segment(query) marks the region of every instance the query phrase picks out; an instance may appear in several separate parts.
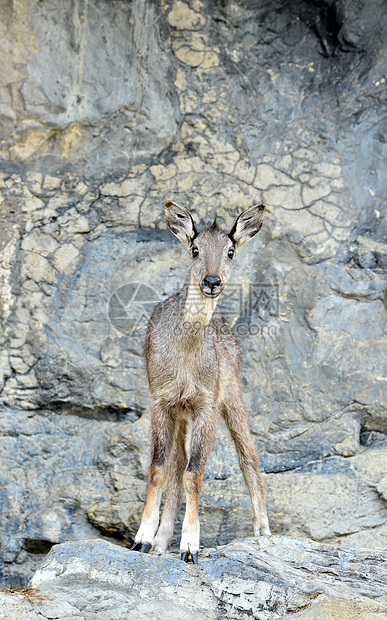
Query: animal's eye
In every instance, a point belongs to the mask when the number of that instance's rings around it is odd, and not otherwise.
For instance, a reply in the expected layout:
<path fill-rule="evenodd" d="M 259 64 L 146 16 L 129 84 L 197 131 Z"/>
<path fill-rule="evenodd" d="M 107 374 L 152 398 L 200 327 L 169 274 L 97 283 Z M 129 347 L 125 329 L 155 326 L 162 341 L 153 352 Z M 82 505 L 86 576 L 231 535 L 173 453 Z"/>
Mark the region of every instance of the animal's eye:
<path fill-rule="evenodd" d="M 233 248 L 230 248 L 228 251 L 228 257 L 231 259 L 233 259 L 235 252 Z"/>
<path fill-rule="evenodd" d="M 192 257 L 194 258 L 198 256 L 199 255 L 199 251 L 197 247 L 195 245 L 192 249 Z"/>

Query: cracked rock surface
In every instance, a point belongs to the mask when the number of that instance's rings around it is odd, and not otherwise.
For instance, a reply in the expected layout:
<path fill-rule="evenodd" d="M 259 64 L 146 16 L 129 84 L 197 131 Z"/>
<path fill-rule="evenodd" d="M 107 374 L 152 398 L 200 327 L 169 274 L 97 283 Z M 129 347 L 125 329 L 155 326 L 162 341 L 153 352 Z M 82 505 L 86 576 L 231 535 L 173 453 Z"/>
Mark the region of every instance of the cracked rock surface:
<path fill-rule="evenodd" d="M 301 620 L 315 620 L 325 618 L 348 620 L 377 620 L 387 617 L 387 553 L 381 550 L 339 548 L 304 540 L 274 536 L 269 538 L 237 540 L 226 546 L 203 553 L 198 567 L 186 564 L 170 554 L 165 556 L 149 555 L 132 552 L 107 542 L 95 540 L 65 543 L 53 547 L 43 565 L 32 578 L 28 598 L 20 594 L 0 593 L 0 618 L 10 620 L 42 620 L 46 618 L 107 620 L 134 617 L 139 620 L 151 618 L 165 620 L 187 618 L 213 620 L 255 618 L 259 620 L 275 620 L 279 618 L 295 618 Z"/>
<path fill-rule="evenodd" d="M 0 497 L 0 580 L 26 582 L 52 545 L 70 540 L 112 537 L 129 543 L 135 534 L 144 504 L 149 456 L 149 404 L 143 357 L 144 327 L 155 304 L 177 290 L 185 280 L 189 260 L 166 228 L 162 203 L 169 198 L 190 209 L 199 227 L 215 218 L 228 229 L 238 213 L 255 203 L 265 202 L 268 213 L 259 236 L 237 255 L 229 288 L 220 303 L 243 351 L 243 391 L 266 485 L 268 510 L 273 533 L 331 543 L 378 548 L 387 545 L 386 277 L 387 269 L 386 222 L 386 25 L 384 0 L 237 2 L 163 0 L 154 2 L 87 0 L 65 5 L 58 0 L 22 0 L 0 4 L 0 60 L 7 69 L 0 77 Z M 234 449 L 221 421 L 207 468 L 201 504 L 201 533 L 203 545 L 226 544 L 236 537 L 251 535 L 250 505 Z"/>

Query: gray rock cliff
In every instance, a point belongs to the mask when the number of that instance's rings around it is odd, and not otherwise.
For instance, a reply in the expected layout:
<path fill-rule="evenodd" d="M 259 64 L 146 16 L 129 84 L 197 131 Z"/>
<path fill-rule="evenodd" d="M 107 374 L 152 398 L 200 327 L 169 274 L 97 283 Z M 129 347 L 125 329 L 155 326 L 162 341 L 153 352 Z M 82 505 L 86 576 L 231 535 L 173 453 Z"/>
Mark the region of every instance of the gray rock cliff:
<path fill-rule="evenodd" d="M 237 213 L 255 203 L 265 202 L 269 212 L 259 237 L 238 255 L 223 310 L 242 346 L 244 394 L 265 480 L 269 515 L 273 533 L 338 544 L 379 548 L 387 544 L 386 279 L 386 24 L 384 0 L 286 1 L 130 1 L 80 0 L 74 3 L 24 1 L 0 3 L 0 109 L 0 501 L 1 579 L 8 582 L 28 579 L 53 544 L 97 537 L 131 542 L 144 505 L 149 454 L 149 402 L 142 354 L 145 323 L 155 302 L 174 292 L 184 281 L 188 266 L 184 251 L 165 227 L 162 205 L 169 198 L 191 209 L 199 225 L 216 217 L 223 226 L 230 227 Z M 207 468 L 201 504 L 202 543 L 207 546 L 226 544 L 236 537 L 250 536 L 250 506 L 233 447 L 221 422 Z"/>

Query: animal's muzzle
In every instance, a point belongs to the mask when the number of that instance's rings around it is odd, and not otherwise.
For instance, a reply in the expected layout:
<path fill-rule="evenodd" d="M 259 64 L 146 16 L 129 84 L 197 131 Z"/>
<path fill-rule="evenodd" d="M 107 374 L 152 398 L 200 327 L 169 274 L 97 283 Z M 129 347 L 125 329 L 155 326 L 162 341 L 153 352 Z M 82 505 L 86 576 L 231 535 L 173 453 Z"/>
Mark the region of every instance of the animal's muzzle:
<path fill-rule="evenodd" d="M 222 287 L 222 283 L 221 279 L 217 276 L 205 276 L 202 281 L 202 291 L 207 295 L 213 296 L 217 296 L 220 292 Z"/>

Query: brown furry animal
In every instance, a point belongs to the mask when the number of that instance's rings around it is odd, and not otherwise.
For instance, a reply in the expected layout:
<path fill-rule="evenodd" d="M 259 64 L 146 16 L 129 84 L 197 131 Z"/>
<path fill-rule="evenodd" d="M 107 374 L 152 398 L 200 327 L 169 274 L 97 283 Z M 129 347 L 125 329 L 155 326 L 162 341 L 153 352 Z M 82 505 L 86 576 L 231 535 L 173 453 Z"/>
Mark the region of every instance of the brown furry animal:
<path fill-rule="evenodd" d="M 165 208 L 166 220 L 171 231 L 181 240 L 192 257 L 192 266 L 188 280 L 181 291 L 157 305 L 148 326 L 145 350 L 146 365 L 152 402 L 152 454 L 147 501 L 140 526 L 132 549 L 147 552 L 152 548 L 159 552 L 165 552 L 171 540 L 178 511 L 184 490 L 186 495 L 186 508 L 180 547 L 181 559 L 197 563 L 200 531 L 198 512 L 204 469 L 213 441 L 218 411 L 223 415 L 236 446 L 240 466 L 251 497 L 253 516 L 254 535 L 270 534 L 260 470 L 249 428 L 247 415 L 240 393 L 239 368 L 240 350 L 230 328 L 216 306 L 219 296 L 229 280 L 232 262 L 240 247 L 258 232 L 262 225 L 265 207 L 261 205 L 251 207 L 239 216 L 228 234 L 219 228 L 216 222 L 199 233 L 189 212 L 172 202 L 167 202 Z M 191 417 L 193 426 L 190 453 L 187 458 L 185 444 L 187 422 Z M 159 527 L 159 509 L 164 485 L 167 489 L 165 505 Z"/>

